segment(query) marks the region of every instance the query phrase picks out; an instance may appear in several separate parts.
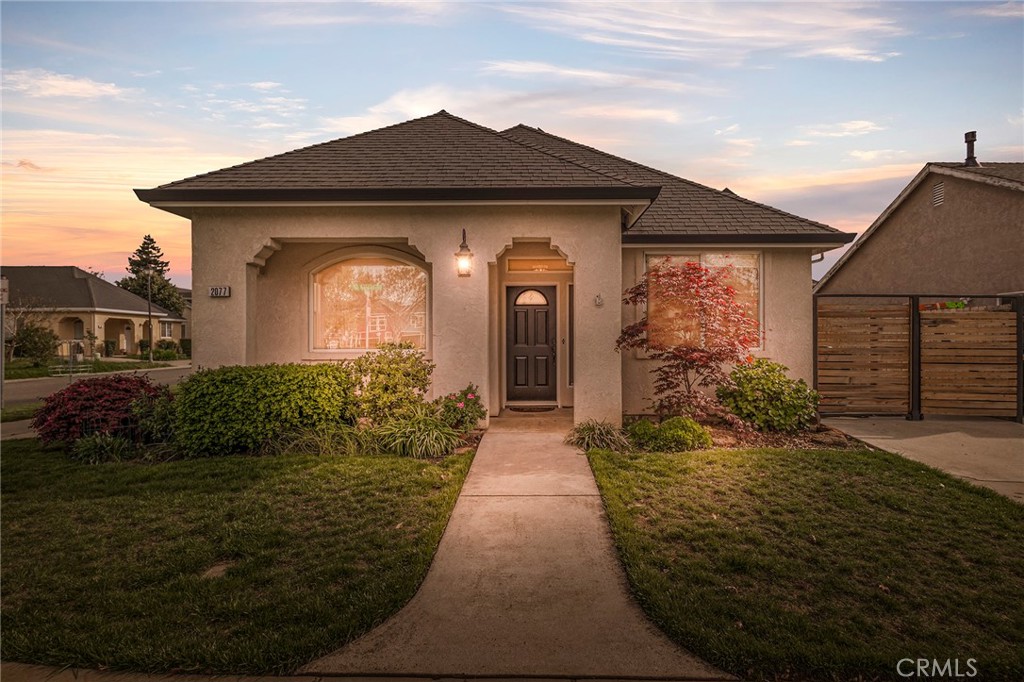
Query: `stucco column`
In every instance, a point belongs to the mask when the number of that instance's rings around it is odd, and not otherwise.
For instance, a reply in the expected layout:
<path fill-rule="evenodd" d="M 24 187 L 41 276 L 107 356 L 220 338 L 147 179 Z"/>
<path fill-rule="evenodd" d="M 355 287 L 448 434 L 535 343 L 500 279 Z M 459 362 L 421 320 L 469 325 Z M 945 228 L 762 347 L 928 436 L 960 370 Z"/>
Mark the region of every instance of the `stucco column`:
<path fill-rule="evenodd" d="M 430 302 L 431 334 L 430 353 L 436 368 L 433 375 L 432 391 L 435 396 L 461 390 L 471 383 L 478 385 L 484 397 L 490 394 L 488 363 L 488 275 L 486 258 L 476 257 L 471 276 L 459 277 L 456 270 L 454 254 L 458 246 L 446 232 L 428 240 L 420 240 L 418 245 L 431 267 L 431 298 Z M 474 252 L 483 247 L 482 241 L 471 245 Z"/>
<path fill-rule="evenodd" d="M 194 340 L 193 363 L 194 367 L 213 368 L 226 365 L 246 364 L 249 348 L 250 327 L 254 322 L 247 319 L 250 280 L 255 281 L 255 274 L 244 258 L 250 255 L 252 247 L 240 246 L 232 230 L 216 228 L 205 221 L 194 219 L 192 232 L 193 250 L 193 336 Z M 231 287 L 230 297 L 209 297 L 210 287 Z"/>
<path fill-rule="evenodd" d="M 618 233 L 603 235 L 594 230 L 593 238 L 574 246 L 568 246 L 567 253 L 574 261 L 575 319 L 575 345 L 574 418 L 577 423 L 589 418 L 604 420 L 616 425 L 622 425 L 622 382 L 621 359 L 614 346 L 621 329 L 621 307 L 619 303 L 622 267 Z"/>

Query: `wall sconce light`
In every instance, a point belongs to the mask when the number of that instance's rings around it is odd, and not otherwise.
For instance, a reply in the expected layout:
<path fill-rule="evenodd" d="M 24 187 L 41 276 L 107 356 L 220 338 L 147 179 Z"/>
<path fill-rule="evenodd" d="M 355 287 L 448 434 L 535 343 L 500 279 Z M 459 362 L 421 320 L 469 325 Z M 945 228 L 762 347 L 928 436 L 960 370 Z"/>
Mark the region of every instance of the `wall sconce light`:
<path fill-rule="evenodd" d="M 467 241 L 466 230 L 462 229 L 462 241 L 460 245 L 459 251 L 455 253 L 458 277 L 467 277 L 471 275 L 473 254 L 468 246 Z"/>

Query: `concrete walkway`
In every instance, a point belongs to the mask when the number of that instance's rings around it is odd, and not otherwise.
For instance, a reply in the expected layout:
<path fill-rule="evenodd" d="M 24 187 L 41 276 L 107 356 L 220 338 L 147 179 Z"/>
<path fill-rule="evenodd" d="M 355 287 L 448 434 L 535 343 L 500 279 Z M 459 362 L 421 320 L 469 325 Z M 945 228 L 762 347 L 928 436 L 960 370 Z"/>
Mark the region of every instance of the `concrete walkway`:
<path fill-rule="evenodd" d="M 841 417 L 825 419 L 824 423 L 871 445 L 929 465 L 993 490 L 1024 504 L 1024 425 L 1005 420 L 991 418 L 927 416 L 922 421 L 909 421 L 901 417 L 884 417 L 862 418 Z"/>
<path fill-rule="evenodd" d="M 497 676 L 659 678 L 679 680 L 718 680 L 731 678 L 673 644 L 647 620 L 631 597 L 616 555 L 596 484 L 585 457 L 561 442 L 570 422 L 541 415 L 495 419 L 485 435 L 430 570 L 418 593 L 401 612 L 357 641 L 300 669 L 298 674 L 456 677 Z"/>

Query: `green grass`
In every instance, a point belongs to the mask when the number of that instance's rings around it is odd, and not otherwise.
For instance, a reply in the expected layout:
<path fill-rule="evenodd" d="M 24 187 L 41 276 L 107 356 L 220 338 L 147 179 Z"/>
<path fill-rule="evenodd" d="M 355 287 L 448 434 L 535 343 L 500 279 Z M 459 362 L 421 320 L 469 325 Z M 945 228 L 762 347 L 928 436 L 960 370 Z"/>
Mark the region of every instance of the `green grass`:
<path fill-rule="evenodd" d="M 63 666 L 102 667 L 148 672 L 285 673 L 352 640 L 395 612 L 413 595 L 425 575 L 471 462 L 471 454 L 434 462 L 392 457 L 229 457 L 151 465 L 128 464 L 78 465 L 33 440 L 4 442 L 2 463 L 3 660 Z M 200 576 L 218 562 L 231 562 L 224 577 L 204 578 Z"/>
<path fill-rule="evenodd" d="M 895 667 L 901 658 L 959 659 L 962 673 L 969 657 L 976 659 L 980 680 L 1022 680 L 1024 671 L 1024 506 L 935 470 L 888 453 L 864 451 L 715 450 L 676 454 L 619 455 L 605 450 L 588 454 L 611 521 L 614 538 L 635 594 L 646 612 L 674 640 L 722 669 L 747 679 L 900 679 Z"/>
<path fill-rule="evenodd" d="M 4 376 L 7 380 L 50 377 L 50 366 L 61 364 L 60 359 L 55 359 L 38 367 L 33 367 L 31 361 L 23 359 L 17 359 L 5 363 Z M 88 373 L 104 373 L 158 368 L 171 366 L 167 363 L 157 362 L 152 363 L 146 362 L 113 362 L 100 360 L 78 363 L 78 366 L 86 365 L 90 368 Z"/>
<path fill-rule="evenodd" d="M 0 423 L 30 419 L 34 416 L 34 413 L 44 404 L 40 401 L 5 407 L 0 413 Z"/>

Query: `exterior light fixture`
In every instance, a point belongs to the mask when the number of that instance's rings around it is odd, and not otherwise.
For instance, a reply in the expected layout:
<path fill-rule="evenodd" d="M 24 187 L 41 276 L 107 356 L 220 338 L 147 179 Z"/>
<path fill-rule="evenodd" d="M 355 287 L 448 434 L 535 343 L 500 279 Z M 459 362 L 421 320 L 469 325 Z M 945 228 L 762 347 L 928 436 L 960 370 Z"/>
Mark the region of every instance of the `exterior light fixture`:
<path fill-rule="evenodd" d="M 473 254 L 468 246 L 467 241 L 466 230 L 462 229 L 462 241 L 460 245 L 459 251 L 455 253 L 458 277 L 468 277 L 471 275 Z"/>

